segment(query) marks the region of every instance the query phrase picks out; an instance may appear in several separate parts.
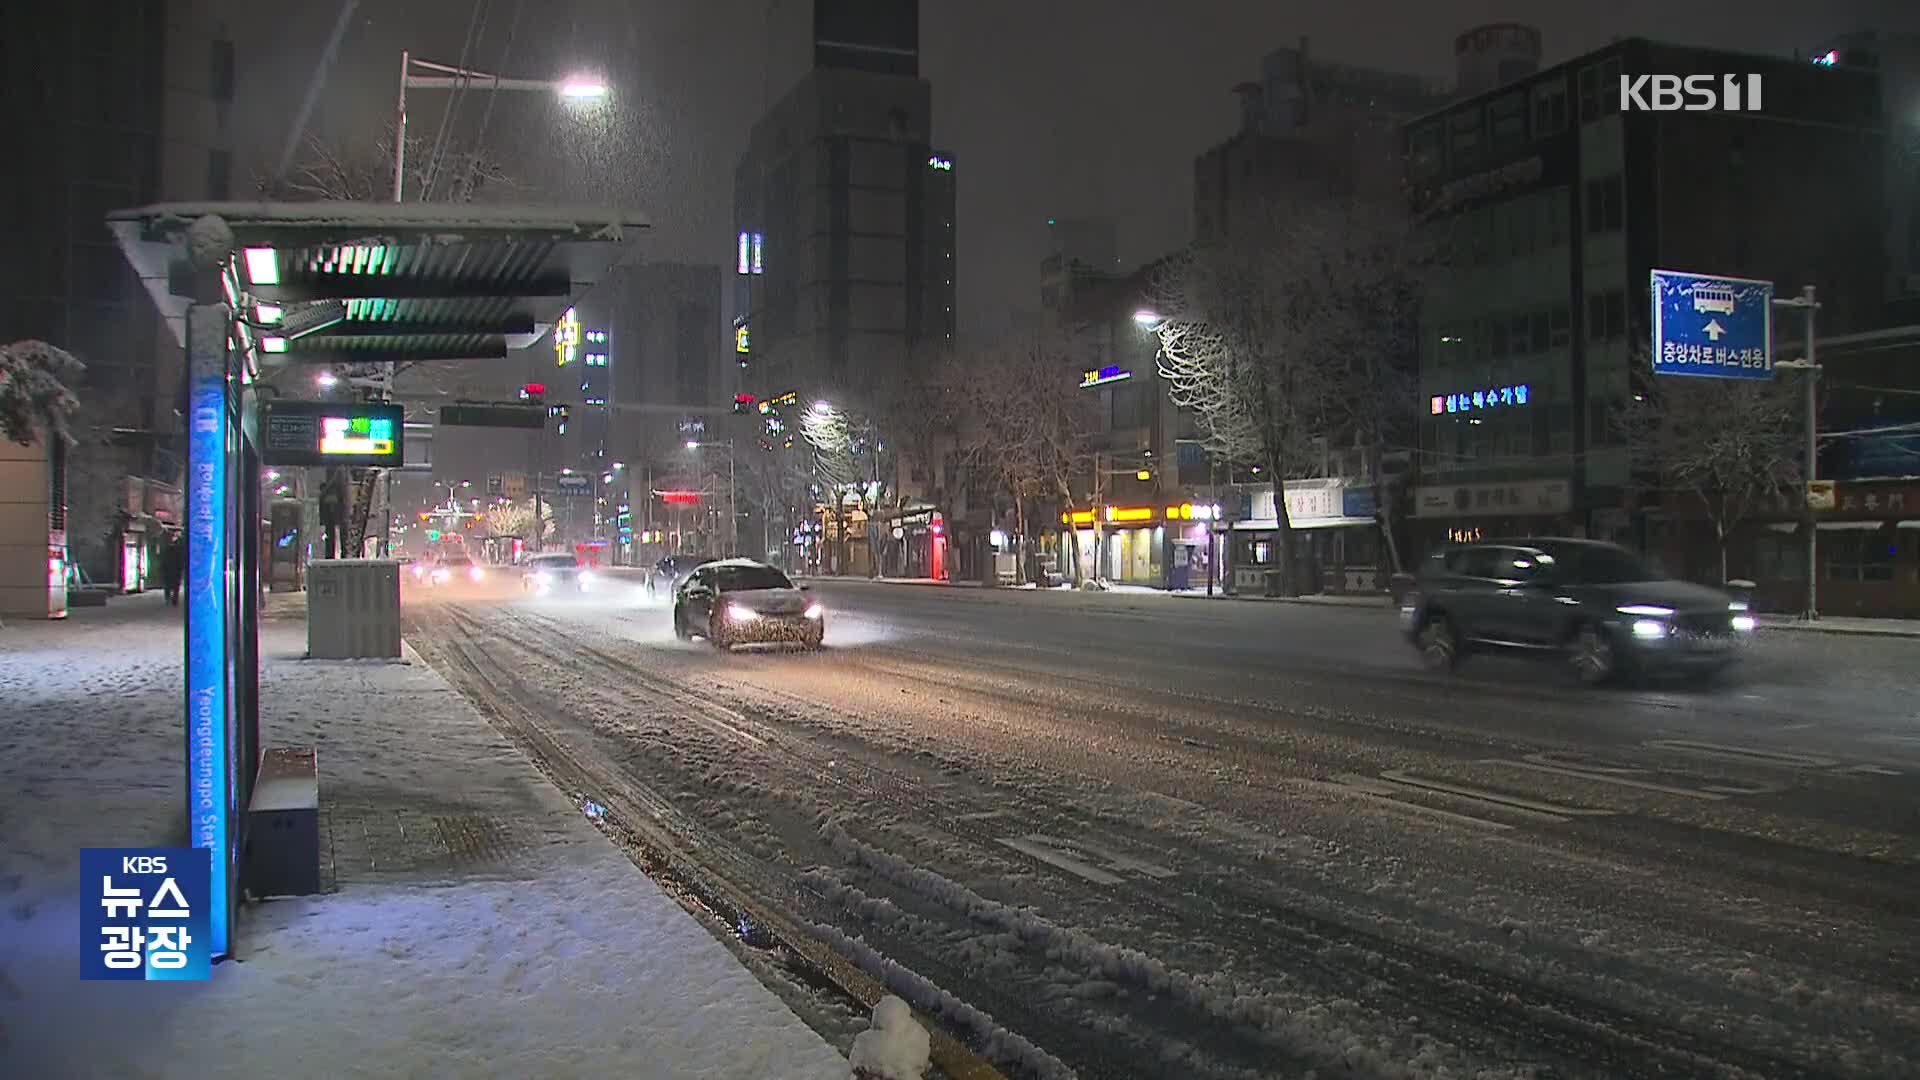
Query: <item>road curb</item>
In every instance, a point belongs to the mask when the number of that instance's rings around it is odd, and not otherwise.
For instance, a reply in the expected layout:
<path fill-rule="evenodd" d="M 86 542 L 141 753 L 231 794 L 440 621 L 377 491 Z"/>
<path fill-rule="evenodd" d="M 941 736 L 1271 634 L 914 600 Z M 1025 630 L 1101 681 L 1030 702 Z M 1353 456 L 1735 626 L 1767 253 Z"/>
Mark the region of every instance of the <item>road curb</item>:
<path fill-rule="evenodd" d="M 1853 636 L 1911 640 L 1920 641 L 1920 632 L 1894 629 L 1884 629 L 1869 627 L 1848 627 L 1826 626 L 1801 622 L 1771 623 L 1762 621 L 1759 626 L 1759 630 L 1819 634 L 1831 636 Z"/>

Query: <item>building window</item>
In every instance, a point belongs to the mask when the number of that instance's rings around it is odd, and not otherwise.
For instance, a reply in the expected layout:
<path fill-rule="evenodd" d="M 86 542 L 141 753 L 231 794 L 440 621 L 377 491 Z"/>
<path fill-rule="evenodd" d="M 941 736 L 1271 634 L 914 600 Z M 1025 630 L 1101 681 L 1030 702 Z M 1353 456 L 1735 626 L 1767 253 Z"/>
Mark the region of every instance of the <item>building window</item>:
<path fill-rule="evenodd" d="M 1588 299 L 1588 322 L 1589 340 L 1597 343 L 1619 340 L 1626 336 L 1626 299 L 1624 291 L 1616 290 L 1610 292 L 1591 294 Z"/>
<path fill-rule="evenodd" d="M 1530 255 L 1536 250 L 1539 212 L 1539 200 L 1532 198 L 1526 198 L 1506 205 L 1503 209 L 1508 219 L 1509 254 L 1514 257 Z"/>
<path fill-rule="evenodd" d="M 1567 308 L 1562 307 L 1553 310 L 1550 314 L 1549 333 L 1549 348 L 1565 348 L 1570 342 L 1570 313 Z"/>
<path fill-rule="evenodd" d="M 1527 354 L 1529 350 L 1528 346 L 1531 338 L 1529 317 L 1524 314 L 1511 316 L 1508 326 L 1509 348 L 1511 355 L 1517 358 Z"/>
<path fill-rule="evenodd" d="M 1586 186 L 1586 225 L 1588 233 L 1603 233 L 1619 231 L 1623 226 L 1624 219 L 1622 178 L 1617 175 L 1598 180 L 1589 181 Z"/>
<path fill-rule="evenodd" d="M 1527 123 L 1528 101 L 1524 91 L 1516 91 L 1496 99 L 1488 105 L 1489 140 L 1496 152 L 1519 146 L 1527 142 Z"/>
<path fill-rule="evenodd" d="M 1482 114 L 1478 108 L 1464 110 L 1452 117 L 1449 123 L 1449 163 L 1455 170 L 1473 167 L 1481 160 L 1482 125 Z"/>
<path fill-rule="evenodd" d="M 1832 531 L 1821 534 L 1819 541 L 1828 580 L 1861 583 L 1890 582 L 1894 579 L 1895 545 L 1891 537 L 1880 530 L 1862 531 Z"/>
<path fill-rule="evenodd" d="M 1578 77 L 1580 119 L 1582 123 L 1590 122 L 1618 111 L 1621 64 L 1618 56 L 1581 70 Z"/>
<path fill-rule="evenodd" d="M 1536 139 L 1544 138 L 1561 133 L 1567 126 L 1567 94 L 1564 82 L 1558 79 L 1535 87 L 1533 101 L 1534 111 L 1533 134 Z"/>
<path fill-rule="evenodd" d="M 1569 242 L 1569 212 L 1568 201 L 1564 192 L 1559 189 L 1555 189 L 1547 194 L 1546 235 L 1546 250 L 1554 250 L 1564 246 Z"/>
<path fill-rule="evenodd" d="M 1537 354 L 1545 352 L 1549 345 L 1549 316 L 1545 311 L 1532 313 L 1529 317 L 1529 341 L 1532 353 Z"/>
<path fill-rule="evenodd" d="M 1506 358 L 1509 352 L 1507 326 L 1505 318 L 1496 316 L 1489 323 L 1489 354 L 1495 360 L 1501 360 Z"/>

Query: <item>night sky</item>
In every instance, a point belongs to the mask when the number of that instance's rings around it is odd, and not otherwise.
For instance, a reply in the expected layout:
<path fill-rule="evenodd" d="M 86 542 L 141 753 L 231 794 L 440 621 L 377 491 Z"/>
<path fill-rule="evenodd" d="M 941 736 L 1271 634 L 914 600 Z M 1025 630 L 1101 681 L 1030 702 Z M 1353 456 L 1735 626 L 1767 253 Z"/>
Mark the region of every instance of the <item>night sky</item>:
<path fill-rule="evenodd" d="M 1309 3 L 1139 0 L 923 0 L 922 71 L 934 86 L 936 142 L 958 159 L 962 332 L 988 332 L 1007 323 L 1009 310 L 1035 308 L 1046 217 L 1111 214 L 1120 218 L 1122 257 L 1129 265 L 1149 260 L 1189 239 L 1192 156 L 1229 135 L 1236 121 L 1232 84 L 1256 77 L 1262 54 L 1306 35 L 1319 57 L 1451 79 L 1453 34 L 1482 22 L 1520 19 L 1543 29 L 1548 64 L 1630 34 L 1771 53 L 1808 46 L 1833 33 L 1860 27 L 1920 30 L 1920 4 L 1912 0 L 1538 0 Z M 361 3 L 311 126 L 339 138 L 373 138 L 391 115 L 401 47 L 443 63 L 459 63 L 471 28 L 467 65 L 509 76 L 552 77 L 579 72 L 604 73 L 617 97 L 597 113 L 574 113 L 539 95 L 471 94 L 457 106 L 456 129 L 486 129 L 486 144 L 525 185 L 516 201 L 616 203 L 648 213 L 656 223 L 647 258 L 724 262 L 731 258 L 731 170 L 754 119 L 798 77 L 799 42 L 778 49 L 769 37 L 805 0 L 778 0 L 788 17 L 771 19 L 768 0 L 385 0 Z M 267 167 L 276 156 L 339 7 L 337 0 L 254 6 L 234 30 L 242 46 L 242 99 L 235 133 L 241 159 Z M 422 92 L 412 102 L 409 125 L 417 136 L 436 132 L 450 95 Z"/>

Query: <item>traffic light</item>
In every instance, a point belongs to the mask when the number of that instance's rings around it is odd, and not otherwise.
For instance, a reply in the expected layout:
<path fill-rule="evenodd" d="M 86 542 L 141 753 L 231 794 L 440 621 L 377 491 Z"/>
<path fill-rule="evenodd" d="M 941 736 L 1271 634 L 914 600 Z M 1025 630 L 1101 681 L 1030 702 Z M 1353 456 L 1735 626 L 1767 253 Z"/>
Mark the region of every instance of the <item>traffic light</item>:
<path fill-rule="evenodd" d="M 520 398 L 537 404 L 542 402 L 547 388 L 544 383 L 530 382 L 523 385 L 520 391 Z"/>
<path fill-rule="evenodd" d="M 427 539 L 431 542 L 435 542 L 439 541 L 441 534 L 439 530 L 435 529 L 430 529 L 427 533 Z"/>
<path fill-rule="evenodd" d="M 738 414 L 746 414 L 752 410 L 756 402 L 756 398 L 752 394 L 737 394 L 734 400 L 733 413 Z"/>

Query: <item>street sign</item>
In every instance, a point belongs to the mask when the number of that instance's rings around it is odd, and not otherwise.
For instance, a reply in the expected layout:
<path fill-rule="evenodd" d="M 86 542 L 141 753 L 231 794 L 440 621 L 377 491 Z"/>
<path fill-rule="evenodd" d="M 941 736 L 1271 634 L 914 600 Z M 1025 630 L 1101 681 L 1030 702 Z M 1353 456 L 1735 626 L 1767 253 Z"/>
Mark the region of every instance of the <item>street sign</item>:
<path fill-rule="evenodd" d="M 1811 480 L 1806 482 L 1806 502 L 1808 510 L 1821 511 L 1830 511 L 1836 508 L 1836 486 L 1833 480 Z"/>
<path fill-rule="evenodd" d="M 1656 269 L 1651 271 L 1652 327 L 1652 372 L 1659 375 L 1748 379 L 1771 379 L 1771 323 L 1773 283 L 1759 280 L 1710 276 Z"/>
<path fill-rule="evenodd" d="M 545 429 L 548 413 L 547 408 L 537 405 L 497 404 L 460 404 L 441 406 L 438 410 L 438 423 L 447 426 L 467 426 L 537 430 Z"/>
<path fill-rule="evenodd" d="M 316 466 L 393 467 L 404 463 L 404 409 L 397 405 L 275 400 L 265 406 L 263 464 L 285 466 Z"/>
<path fill-rule="evenodd" d="M 503 493 L 503 476 L 495 474 L 488 477 L 487 482 L 488 494 L 491 496 L 501 496 Z"/>
<path fill-rule="evenodd" d="M 501 475 L 502 493 L 505 497 L 512 499 L 524 498 L 527 493 L 527 478 L 524 473 L 510 472 Z"/>
<path fill-rule="evenodd" d="M 589 494 L 591 489 L 591 477 L 579 475 L 560 475 L 556 481 L 557 490 L 560 494 L 573 496 Z"/>

